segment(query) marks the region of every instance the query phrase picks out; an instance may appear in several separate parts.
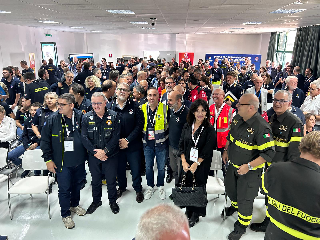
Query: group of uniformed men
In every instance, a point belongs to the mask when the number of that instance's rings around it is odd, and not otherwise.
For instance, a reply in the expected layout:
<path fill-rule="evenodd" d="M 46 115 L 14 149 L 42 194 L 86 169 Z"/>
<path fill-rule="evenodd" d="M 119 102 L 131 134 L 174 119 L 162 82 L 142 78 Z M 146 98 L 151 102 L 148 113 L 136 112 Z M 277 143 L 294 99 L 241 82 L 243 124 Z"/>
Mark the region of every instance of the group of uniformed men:
<path fill-rule="evenodd" d="M 109 102 L 103 92 L 95 92 L 91 98 L 92 112 L 88 106 L 82 109 L 86 101 L 82 88 L 76 84 L 70 86 L 69 93 L 61 94 L 57 101 L 58 110 L 45 120 L 42 130 L 38 130 L 37 136 L 40 140 L 41 149 L 49 171 L 56 173 L 59 187 L 59 199 L 64 225 L 72 229 L 75 225 L 71 217 L 71 211 L 79 215 L 92 214 L 102 203 L 102 178 L 106 179 L 110 207 L 113 213 L 119 213 L 119 207 L 116 200 L 128 188 L 125 171 L 126 163 L 129 162 L 132 175 L 133 187 L 137 194 L 136 199 L 139 203 L 151 197 L 154 191 L 153 168 L 155 155 L 158 167 L 158 177 L 157 184 L 160 198 L 165 200 L 164 182 L 165 166 L 168 155 L 166 141 L 169 136 L 171 166 L 176 180 L 181 167 L 177 149 L 178 135 L 184 124 L 188 109 L 183 98 L 185 88 L 177 86 L 167 93 L 165 103 L 159 102 L 158 89 L 150 87 L 147 93 L 147 101 L 140 104 L 130 96 L 130 85 L 120 79 L 117 84 L 116 93 L 117 98 Z M 231 199 L 231 206 L 223 210 L 222 214 L 229 216 L 238 211 L 238 219 L 234 226 L 234 230 L 229 234 L 228 239 L 241 239 L 252 219 L 253 202 L 258 193 L 260 186 L 268 196 L 266 203 L 268 210 L 265 220 L 258 224 L 251 224 L 250 228 L 255 231 L 269 231 L 269 239 L 286 239 L 306 236 L 311 237 L 301 239 L 315 239 L 317 235 L 316 221 L 310 221 L 302 214 L 311 214 L 310 210 L 299 206 L 291 206 L 294 211 L 299 211 L 306 227 L 297 230 L 294 225 L 286 226 L 282 219 L 291 218 L 287 211 L 283 211 L 283 206 L 291 207 L 282 201 L 282 192 L 272 192 L 276 179 L 269 177 L 268 170 L 264 177 L 263 169 L 277 169 L 277 162 L 289 162 L 300 154 L 298 146 L 302 138 L 302 122 L 288 110 L 292 97 L 288 91 L 280 90 L 274 95 L 273 106 L 275 113 L 268 122 L 257 113 L 259 106 L 259 99 L 253 94 L 243 94 L 236 104 L 237 112 L 225 102 L 225 92 L 221 89 L 215 89 L 212 95 L 214 104 L 210 106 L 211 124 L 216 128 L 218 149 L 222 154 L 223 161 L 227 169 L 225 176 L 226 195 Z M 79 206 L 81 185 L 85 176 L 85 163 L 87 159 L 92 178 L 92 190 L 93 202 L 87 210 Z M 142 195 L 141 176 L 141 161 L 144 152 L 148 189 Z M 191 103 L 204 94 L 198 91 L 196 99 L 190 98 Z M 303 179 L 306 172 L 295 173 Z M 191 90 L 195 89 L 197 84 L 190 82 Z M 168 77 L 167 89 L 172 78 Z M 168 129 L 169 122 L 174 127 Z M 168 112 L 168 105 L 172 110 Z M 283 189 L 291 188 L 287 185 Z M 116 187 L 118 179 L 118 192 Z"/>

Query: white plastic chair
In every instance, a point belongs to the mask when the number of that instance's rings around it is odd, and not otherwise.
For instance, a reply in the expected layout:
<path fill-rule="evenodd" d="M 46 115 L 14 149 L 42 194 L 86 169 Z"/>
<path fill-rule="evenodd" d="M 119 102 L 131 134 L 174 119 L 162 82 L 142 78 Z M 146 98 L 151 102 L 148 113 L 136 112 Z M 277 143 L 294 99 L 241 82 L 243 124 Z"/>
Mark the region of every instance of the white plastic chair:
<path fill-rule="evenodd" d="M 0 170 L 3 170 L 7 165 L 7 161 L 8 149 L 4 148 L 0 148 Z M 0 183 L 6 181 L 8 178 L 8 176 L 4 174 L 0 174 Z"/>
<path fill-rule="evenodd" d="M 49 186 L 55 181 L 54 177 L 46 176 L 30 176 L 32 177 L 27 177 L 20 180 L 13 185 L 9 189 L 9 179 L 8 182 L 8 200 L 9 214 L 12 221 L 12 217 L 13 219 L 11 208 L 10 194 L 17 194 L 21 195 L 26 194 L 30 194 L 32 198 L 32 194 L 39 194 L 44 193 L 47 195 L 48 213 L 50 220 L 51 218 L 50 212 L 49 191 Z M 22 166 L 24 170 L 47 170 L 47 166 L 42 157 L 42 149 L 36 149 L 34 150 L 29 150 L 25 152 L 23 158 L 22 162 Z"/>
<path fill-rule="evenodd" d="M 206 188 L 207 194 L 218 194 L 218 196 L 225 193 L 225 188 L 224 183 L 221 179 L 217 177 L 217 171 L 222 169 L 222 162 L 221 153 L 218 151 L 214 150 L 213 152 L 213 156 L 211 165 L 210 170 L 214 170 L 215 172 L 215 176 L 209 176 L 207 182 Z"/>

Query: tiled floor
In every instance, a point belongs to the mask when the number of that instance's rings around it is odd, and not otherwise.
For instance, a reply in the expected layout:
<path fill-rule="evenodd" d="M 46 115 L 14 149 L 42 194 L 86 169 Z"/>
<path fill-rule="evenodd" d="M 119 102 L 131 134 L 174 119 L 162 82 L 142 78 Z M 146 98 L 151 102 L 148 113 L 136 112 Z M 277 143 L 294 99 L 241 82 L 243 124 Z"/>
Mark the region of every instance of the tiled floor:
<path fill-rule="evenodd" d="M 50 196 L 52 220 L 48 219 L 46 200 L 46 195 L 35 195 L 31 200 L 30 196 L 16 196 L 12 198 L 13 216 L 13 220 L 9 219 L 7 200 L 7 183 L 0 183 L 0 235 L 5 235 L 9 237 L 9 240 L 67 240 L 71 239 L 106 240 L 131 240 L 135 234 L 135 229 L 141 215 L 148 209 L 163 202 L 172 203 L 169 199 L 162 201 L 158 196 L 157 190 L 150 200 L 146 200 L 142 203 L 138 204 L 135 200 L 135 193 L 131 186 L 130 172 L 126 171 L 129 178 L 129 188 L 119 200 L 120 214 L 114 215 L 111 211 L 108 204 L 107 191 L 106 186 L 103 186 L 103 205 L 99 208 L 91 215 L 87 215 L 82 217 L 74 216 L 76 227 L 70 230 L 66 229 L 62 223 L 57 195 L 57 185 L 54 185 L 53 192 Z M 226 237 L 232 229 L 237 217 L 236 213 L 224 221 L 220 216 L 224 203 L 222 195 L 218 200 L 212 200 L 217 195 L 208 195 L 207 217 L 201 218 L 199 223 L 191 229 L 191 240 L 218 239 L 227 239 Z M 85 188 L 81 191 L 81 200 L 80 204 L 85 208 L 89 206 L 92 200 L 91 194 L 90 177 L 90 172 L 87 173 L 88 183 Z M 254 204 L 253 222 L 262 221 L 265 215 L 264 200 L 256 200 Z M 254 240 L 263 239 L 264 234 L 260 233 L 255 233 L 248 229 L 247 232 L 241 239 L 246 240 Z M 165 185 L 166 192 L 168 197 L 173 186 L 173 183 Z M 146 180 L 143 176 L 143 187 L 146 187 Z"/>

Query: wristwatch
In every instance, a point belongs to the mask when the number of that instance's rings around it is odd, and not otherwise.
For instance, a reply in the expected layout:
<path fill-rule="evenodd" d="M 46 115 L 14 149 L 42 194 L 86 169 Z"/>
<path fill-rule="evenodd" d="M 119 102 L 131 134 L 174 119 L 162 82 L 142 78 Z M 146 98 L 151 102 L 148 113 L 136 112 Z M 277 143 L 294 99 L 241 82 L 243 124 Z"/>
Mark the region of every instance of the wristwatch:
<path fill-rule="evenodd" d="M 199 165 L 197 166 L 200 166 L 201 162 L 197 162 L 199 161 L 195 162 Z"/>
<path fill-rule="evenodd" d="M 253 170 L 253 168 L 250 164 L 249 162 L 248 165 L 249 170 Z"/>

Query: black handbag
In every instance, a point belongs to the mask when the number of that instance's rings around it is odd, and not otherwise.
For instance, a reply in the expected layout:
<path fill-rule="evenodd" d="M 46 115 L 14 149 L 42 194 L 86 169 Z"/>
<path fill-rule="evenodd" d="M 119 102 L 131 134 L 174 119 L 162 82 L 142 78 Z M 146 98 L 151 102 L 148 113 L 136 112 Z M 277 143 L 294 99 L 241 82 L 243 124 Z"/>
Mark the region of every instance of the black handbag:
<path fill-rule="evenodd" d="M 172 196 L 174 204 L 180 207 L 206 207 L 208 201 L 207 200 L 205 189 L 202 187 L 196 187 L 195 184 L 195 178 L 193 173 L 193 186 L 191 187 L 186 187 L 185 181 L 186 179 L 186 173 L 185 173 L 182 179 L 182 183 L 180 187 L 176 187 L 172 189 Z"/>

